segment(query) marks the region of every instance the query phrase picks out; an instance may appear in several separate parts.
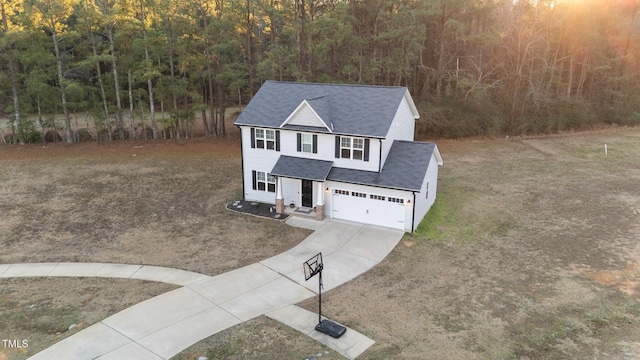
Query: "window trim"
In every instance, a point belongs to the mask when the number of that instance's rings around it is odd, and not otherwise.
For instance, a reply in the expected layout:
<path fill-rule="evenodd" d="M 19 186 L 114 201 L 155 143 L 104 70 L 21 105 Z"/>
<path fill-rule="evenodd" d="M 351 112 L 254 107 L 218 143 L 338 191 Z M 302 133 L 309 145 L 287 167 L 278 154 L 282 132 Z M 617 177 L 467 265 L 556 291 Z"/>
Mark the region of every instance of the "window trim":
<path fill-rule="evenodd" d="M 354 160 L 365 161 L 369 161 L 369 151 L 370 141 L 368 138 L 348 136 L 336 136 L 336 158 L 340 158 Z"/>
<path fill-rule="evenodd" d="M 251 148 L 280 151 L 280 131 L 275 129 L 257 128 L 251 128 Z"/>
<path fill-rule="evenodd" d="M 274 193 L 276 192 L 276 188 L 277 178 L 273 175 L 267 172 L 261 171 L 254 171 L 254 190 L 259 191 Z"/>

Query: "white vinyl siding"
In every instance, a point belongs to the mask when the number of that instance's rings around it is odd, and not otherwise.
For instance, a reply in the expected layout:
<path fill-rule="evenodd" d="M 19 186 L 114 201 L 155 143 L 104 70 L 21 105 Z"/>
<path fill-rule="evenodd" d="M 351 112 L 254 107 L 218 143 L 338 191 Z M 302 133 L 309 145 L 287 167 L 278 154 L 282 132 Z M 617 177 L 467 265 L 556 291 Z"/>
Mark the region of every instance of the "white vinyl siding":
<path fill-rule="evenodd" d="M 416 199 L 414 219 L 414 227 L 417 228 L 419 224 L 435 202 L 437 195 L 437 178 L 439 169 L 438 162 L 435 155 L 432 156 L 419 194 L 416 194 Z"/>
<path fill-rule="evenodd" d="M 301 103 L 291 116 L 286 123 L 286 125 L 311 126 L 312 127 L 326 128 L 326 125 L 309 105 L 305 100 L 303 103 Z"/>
<path fill-rule="evenodd" d="M 360 170 L 375 171 L 379 171 L 379 158 L 380 140 L 371 138 L 370 143 L 369 161 L 335 158 L 335 134 L 327 133 L 307 133 L 313 135 L 317 135 L 316 143 L 317 153 L 308 153 L 297 150 L 297 136 L 306 133 L 302 132 L 282 129 L 280 132 L 280 152 L 267 152 L 278 155 L 283 155 L 322 160 L 332 161 L 335 167 L 350 168 Z M 257 154 L 256 150 L 251 154 Z M 264 153 L 268 151 L 260 151 Z M 258 155 L 263 157 L 263 154 Z"/>
<path fill-rule="evenodd" d="M 413 141 L 414 139 L 415 119 L 412 110 L 407 100 L 404 96 L 402 100 L 387 134 L 385 139 L 382 142 L 382 160 L 381 169 L 385 162 L 394 140 L 402 140 Z"/>

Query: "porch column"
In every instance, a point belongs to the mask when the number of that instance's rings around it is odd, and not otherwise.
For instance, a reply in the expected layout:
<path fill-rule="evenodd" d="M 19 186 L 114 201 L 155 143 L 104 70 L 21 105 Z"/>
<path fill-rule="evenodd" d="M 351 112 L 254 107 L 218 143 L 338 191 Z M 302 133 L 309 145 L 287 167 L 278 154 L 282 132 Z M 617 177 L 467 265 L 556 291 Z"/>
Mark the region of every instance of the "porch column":
<path fill-rule="evenodd" d="M 316 215 L 316 220 L 322 221 L 324 218 L 324 182 L 318 182 L 317 194 Z"/>
<path fill-rule="evenodd" d="M 284 212 L 284 201 L 282 193 L 283 193 L 282 188 L 282 180 L 280 176 L 279 175 L 276 179 L 276 213 L 281 214 L 285 213 Z"/>

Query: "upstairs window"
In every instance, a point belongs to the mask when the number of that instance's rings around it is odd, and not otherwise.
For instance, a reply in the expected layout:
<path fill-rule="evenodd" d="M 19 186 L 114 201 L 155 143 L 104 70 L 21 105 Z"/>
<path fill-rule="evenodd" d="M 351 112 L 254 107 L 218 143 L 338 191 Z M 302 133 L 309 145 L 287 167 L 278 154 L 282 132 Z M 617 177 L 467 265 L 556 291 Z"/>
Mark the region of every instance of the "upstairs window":
<path fill-rule="evenodd" d="M 279 151 L 280 143 L 279 139 L 280 135 L 278 130 L 267 129 L 251 128 L 251 147 L 254 148 L 273 150 Z"/>
<path fill-rule="evenodd" d="M 297 151 L 307 153 L 317 153 L 318 135 L 314 134 L 304 133 L 297 133 Z"/>
<path fill-rule="evenodd" d="M 312 153 L 310 152 L 312 152 L 313 140 L 312 142 L 313 139 L 311 134 L 302 134 L 302 144 L 301 142 L 302 148 L 302 152 Z"/>
<path fill-rule="evenodd" d="M 336 136 L 336 158 L 340 158 L 349 159 L 369 161 L 369 146 L 370 142 L 369 139 L 366 139 L 354 137 L 344 137 Z"/>

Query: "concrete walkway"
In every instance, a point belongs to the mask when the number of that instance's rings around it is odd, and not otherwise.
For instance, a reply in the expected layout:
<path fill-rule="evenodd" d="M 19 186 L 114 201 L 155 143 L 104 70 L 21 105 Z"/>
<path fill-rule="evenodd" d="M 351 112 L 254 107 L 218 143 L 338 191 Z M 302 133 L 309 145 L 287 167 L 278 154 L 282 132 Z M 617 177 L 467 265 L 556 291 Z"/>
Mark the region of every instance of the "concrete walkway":
<path fill-rule="evenodd" d="M 168 283 L 180 286 L 184 286 L 210 278 L 210 276 L 188 271 L 173 268 L 145 265 L 113 264 L 106 263 L 30 263 L 8 264 L 0 264 L 0 278 L 19 277 L 94 277 L 119 278 L 154 281 Z"/>
<path fill-rule="evenodd" d="M 95 276 L 120 277 L 168 282 L 182 287 L 132 306 L 57 343 L 30 358 L 34 360 L 45 359 L 157 360 L 168 359 L 195 343 L 225 329 L 264 314 L 316 338 L 316 334 L 308 328 L 316 325 L 317 317 L 311 322 L 310 312 L 291 305 L 317 295 L 317 280 L 305 281 L 302 269 L 302 263 L 319 252 L 323 253 L 324 265 L 323 278 L 325 292 L 343 284 L 365 272 L 381 261 L 396 245 L 403 235 L 401 231 L 353 223 L 330 220 L 321 224 L 318 229 L 294 248 L 266 260 L 226 273 L 212 277 L 186 271 L 152 266 L 101 264 L 75 264 L 65 263 L 0 265 L 0 277 L 27 276 Z M 350 329 L 342 339 L 317 338 L 348 358 L 355 358 L 371 345 L 372 341 Z M 314 222 L 296 219 L 293 226 L 316 226 Z"/>

